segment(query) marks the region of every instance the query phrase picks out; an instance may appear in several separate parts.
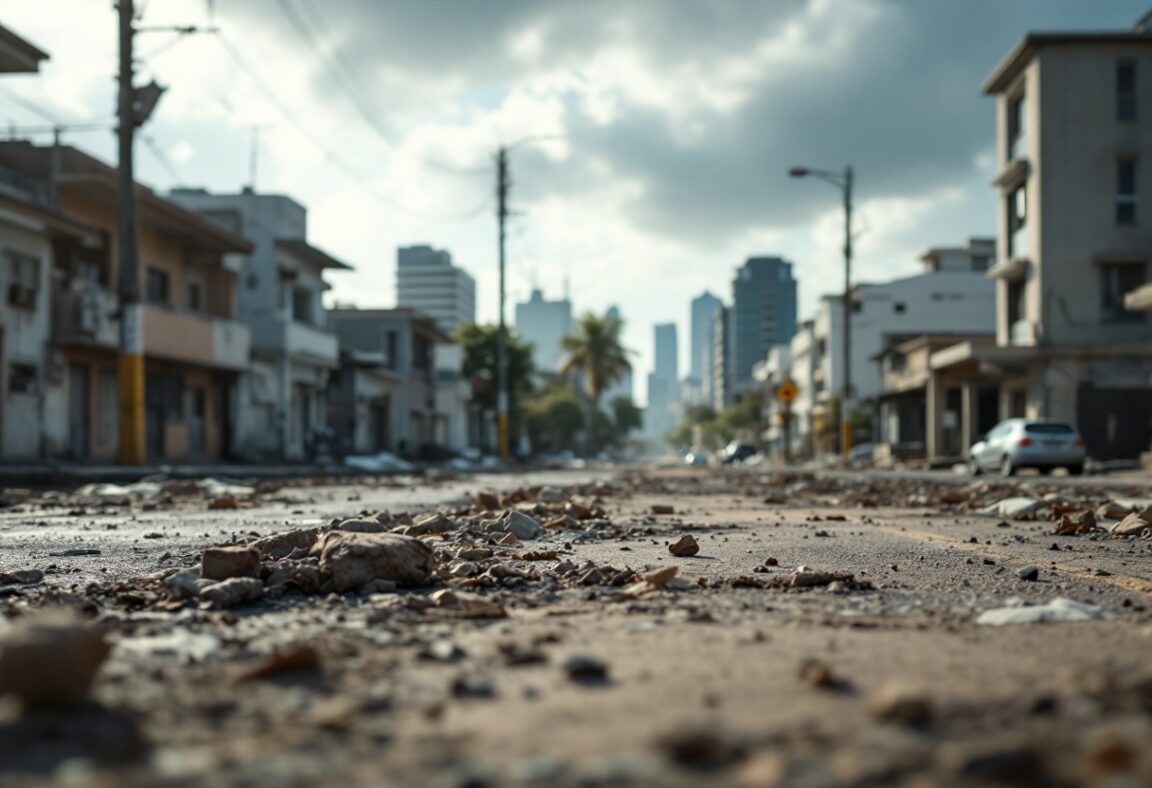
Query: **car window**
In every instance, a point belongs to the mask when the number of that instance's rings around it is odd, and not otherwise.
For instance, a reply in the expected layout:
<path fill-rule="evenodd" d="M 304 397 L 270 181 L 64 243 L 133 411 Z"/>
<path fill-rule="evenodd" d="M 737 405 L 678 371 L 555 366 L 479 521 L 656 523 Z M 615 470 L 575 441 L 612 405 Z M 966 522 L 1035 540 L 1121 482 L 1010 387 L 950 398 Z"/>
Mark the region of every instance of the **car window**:
<path fill-rule="evenodd" d="M 1075 430 L 1069 424 L 1055 423 L 1031 423 L 1025 425 L 1025 431 L 1032 434 L 1067 435 L 1074 434 Z"/>

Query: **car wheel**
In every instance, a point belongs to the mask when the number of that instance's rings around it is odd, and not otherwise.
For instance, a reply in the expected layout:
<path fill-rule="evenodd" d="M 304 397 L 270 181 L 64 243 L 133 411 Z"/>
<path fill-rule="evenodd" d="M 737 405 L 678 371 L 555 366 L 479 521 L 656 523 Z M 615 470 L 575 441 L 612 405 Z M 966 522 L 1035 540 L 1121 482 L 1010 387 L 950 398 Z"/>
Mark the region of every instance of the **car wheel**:
<path fill-rule="evenodd" d="M 1084 466 L 1082 465 L 1069 466 L 1067 469 L 1069 476 L 1078 476 L 1082 475 L 1084 470 Z"/>
<path fill-rule="evenodd" d="M 1001 474 L 1008 477 L 1014 476 L 1016 472 L 1016 468 L 1013 464 L 1010 457 L 1006 456 L 1002 460 L 1000 468 Z"/>

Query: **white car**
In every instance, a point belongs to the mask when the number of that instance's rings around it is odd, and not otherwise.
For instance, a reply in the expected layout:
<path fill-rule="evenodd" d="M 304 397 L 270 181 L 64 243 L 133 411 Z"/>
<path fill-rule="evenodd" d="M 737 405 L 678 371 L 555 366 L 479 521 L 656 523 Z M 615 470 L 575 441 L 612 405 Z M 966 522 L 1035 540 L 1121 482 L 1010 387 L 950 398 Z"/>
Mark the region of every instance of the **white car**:
<path fill-rule="evenodd" d="M 1075 427 L 1067 422 L 1048 420 L 1015 418 L 1002 421 L 969 449 L 969 461 L 973 474 L 979 474 L 985 471 L 998 470 L 1004 475 L 1011 476 L 1020 468 L 1035 468 L 1045 473 L 1057 467 L 1065 467 L 1070 475 L 1079 475 L 1083 472 L 1086 455 L 1085 442 Z"/>

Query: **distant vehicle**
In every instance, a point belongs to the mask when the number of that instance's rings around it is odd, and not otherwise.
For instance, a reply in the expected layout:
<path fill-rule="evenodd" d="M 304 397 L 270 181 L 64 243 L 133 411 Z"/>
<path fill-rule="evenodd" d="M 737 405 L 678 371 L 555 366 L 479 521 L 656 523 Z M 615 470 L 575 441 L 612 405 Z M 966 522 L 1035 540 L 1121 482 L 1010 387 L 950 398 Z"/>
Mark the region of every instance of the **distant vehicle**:
<path fill-rule="evenodd" d="M 979 474 L 985 471 L 996 470 L 1009 477 L 1022 468 L 1035 468 L 1045 473 L 1057 467 L 1065 467 L 1070 475 L 1082 475 L 1086 456 L 1085 442 L 1075 427 L 1067 422 L 1016 418 L 1002 421 L 969 449 L 969 461 L 973 474 Z"/>
<path fill-rule="evenodd" d="M 708 456 L 705 452 L 691 451 L 684 456 L 685 463 L 691 466 L 708 466 Z"/>
<path fill-rule="evenodd" d="M 873 443 L 864 443 L 853 446 L 849 449 L 849 460 L 853 462 L 871 462 L 874 458 L 874 451 L 875 447 Z"/>
<path fill-rule="evenodd" d="M 757 449 L 753 446 L 749 444 L 732 442 L 726 446 L 722 454 L 722 462 L 725 464 L 738 464 L 757 453 Z"/>

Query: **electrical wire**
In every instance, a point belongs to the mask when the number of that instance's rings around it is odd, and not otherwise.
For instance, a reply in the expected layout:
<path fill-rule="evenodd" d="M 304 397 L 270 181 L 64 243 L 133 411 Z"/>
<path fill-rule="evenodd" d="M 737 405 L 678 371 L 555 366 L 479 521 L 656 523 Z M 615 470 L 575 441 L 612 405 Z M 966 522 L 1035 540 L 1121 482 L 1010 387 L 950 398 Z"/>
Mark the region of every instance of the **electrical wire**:
<path fill-rule="evenodd" d="M 323 18 L 310 2 L 301 2 L 300 6 L 306 12 L 302 16 L 290 0 L 276 0 L 283 14 L 300 38 L 328 68 L 366 124 L 389 146 L 395 148 L 399 147 L 394 134 L 381 120 L 382 113 L 372 97 L 371 93 L 343 57 L 338 48 L 332 46 Z M 491 171 L 489 166 L 462 167 L 421 154 L 420 158 L 429 166 L 448 174 L 470 177 L 486 175 Z"/>
<path fill-rule="evenodd" d="M 216 36 L 225 51 L 287 122 L 322 154 L 326 160 L 363 189 L 394 209 L 420 219 L 436 221 L 464 221 L 474 217 L 491 201 L 491 197 L 486 197 L 484 203 L 461 213 L 439 214 L 415 210 L 398 202 L 365 180 L 363 174 L 333 152 L 312 132 L 295 118 L 291 111 L 223 32 L 218 30 Z"/>
<path fill-rule="evenodd" d="M 174 185 L 178 185 L 184 182 L 182 177 L 171 161 L 159 146 L 151 135 L 139 134 L 139 137 L 154 157 L 168 173 L 172 180 Z"/>
<path fill-rule="evenodd" d="M 16 105 L 36 115 L 54 125 L 62 125 L 58 119 L 46 111 L 40 108 L 32 102 L 6 87 L 0 85 L 0 92 Z"/>

